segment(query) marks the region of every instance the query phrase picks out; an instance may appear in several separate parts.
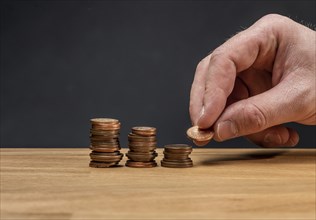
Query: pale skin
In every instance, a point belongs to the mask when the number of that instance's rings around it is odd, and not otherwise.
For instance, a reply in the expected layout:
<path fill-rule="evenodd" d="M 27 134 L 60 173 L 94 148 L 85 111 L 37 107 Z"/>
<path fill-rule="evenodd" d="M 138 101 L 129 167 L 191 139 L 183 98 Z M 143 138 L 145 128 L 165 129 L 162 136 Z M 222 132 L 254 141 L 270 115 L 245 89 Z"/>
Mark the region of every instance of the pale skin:
<path fill-rule="evenodd" d="M 239 33 L 214 50 L 211 54 L 204 58 L 197 66 L 190 96 L 190 114 L 192 123 L 202 129 L 213 128 L 215 133 L 213 138 L 217 141 L 223 141 L 237 137 L 244 136 L 255 144 L 265 147 L 289 147 L 297 145 L 299 138 L 297 131 L 282 124 L 289 122 L 295 122 L 307 125 L 316 125 L 316 32 L 309 28 L 281 15 L 266 15 L 247 29 Z M 194 142 L 201 147 L 209 142 Z"/>

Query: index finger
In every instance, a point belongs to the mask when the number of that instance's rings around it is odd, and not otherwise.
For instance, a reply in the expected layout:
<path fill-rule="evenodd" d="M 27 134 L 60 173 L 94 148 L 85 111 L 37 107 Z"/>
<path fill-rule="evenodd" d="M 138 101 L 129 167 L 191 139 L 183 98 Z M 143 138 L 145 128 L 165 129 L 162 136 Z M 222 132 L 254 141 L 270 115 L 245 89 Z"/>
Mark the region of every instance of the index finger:
<path fill-rule="evenodd" d="M 209 61 L 210 56 L 208 56 L 201 60 L 197 66 L 193 83 L 192 84 L 190 95 L 190 108 L 189 108 L 191 120 L 193 125 L 196 125 L 198 120 L 203 112 L 203 100 L 205 89 L 206 74 L 208 73 L 208 69 Z"/>

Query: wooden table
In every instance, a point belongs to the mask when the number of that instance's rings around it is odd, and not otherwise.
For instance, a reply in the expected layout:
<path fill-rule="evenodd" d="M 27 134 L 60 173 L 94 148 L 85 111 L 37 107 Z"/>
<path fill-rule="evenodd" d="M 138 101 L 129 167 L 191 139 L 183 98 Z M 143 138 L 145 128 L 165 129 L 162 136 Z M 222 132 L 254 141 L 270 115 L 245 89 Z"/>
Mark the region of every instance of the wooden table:
<path fill-rule="evenodd" d="M 133 168 L 123 167 L 102 169 L 88 168 L 89 158 L 89 149 L 38 149 L 34 148 L 24 149 L 16 149 L 2 148 L 1 153 L 1 219 L 175 219 L 315 219 L 316 149 L 287 149 L 281 150 L 259 149 L 195 149 L 191 155 L 195 164 L 193 168 Z M 162 150 L 158 149 L 159 156 L 157 161 L 161 160 Z M 122 149 L 123 154 L 128 149 Z"/>

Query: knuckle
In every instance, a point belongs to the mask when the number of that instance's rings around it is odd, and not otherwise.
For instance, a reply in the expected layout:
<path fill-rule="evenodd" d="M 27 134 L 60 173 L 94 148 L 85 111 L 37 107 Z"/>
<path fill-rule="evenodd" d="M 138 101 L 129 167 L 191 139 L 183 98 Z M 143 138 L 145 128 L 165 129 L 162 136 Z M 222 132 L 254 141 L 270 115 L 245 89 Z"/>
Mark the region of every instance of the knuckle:
<path fill-rule="evenodd" d="M 196 68 L 196 72 L 198 72 L 202 70 L 204 65 L 203 65 L 202 61 L 200 61 L 197 66 Z"/>
<path fill-rule="evenodd" d="M 223 54 L 222 49 L 219 47 L 215 49 L 212 53 L 210 58 L 210 62 L 215 62 L 213 61 L 221 60 L 221 58 Z M 222 44 L 221 47 L 224 47 Z"/>
<path fill-rule="evenodd" d="M 271 13 L 272 14 L 268 14 L 264 16 L 259 20 L 264 22 L 264 23 L 268 22 L 269 23 L 273 23 L 277 21 L 282 21 L 287 20 L 287 17 L 277 14 Z"/>
<path fill-rule="evenodd" d="M 230 46 L 224 44 L 214 50 L 210 59 L 210 62 L 212 66 L 214 65 L 221 69 L 225 70 L 227 71 L 223 71 L 223 73 L 228 71 L 229 72 L 234 71 L 232 72 L 236 72 L 237 70 L 237 68 L 233 58 L 235 55 L 233 50 L 230 50 Z"/>
<path fill-rule="evenodd" d="M 196 72 L 198 72 L 202 71 L 207 67 L 208 63 L 208 57 L 207 57 L 203 59 L 202 59 L 198 64 L 196 68 Z"/>
<path fill-rule="evenodd" d="M 261 26 L 264 30 L 267 28 L 274 27 L 278 28 L 279 27 L 281 28 L 287 25 L 291 20 L 290 18 L 277 14 L 268 14 L 259 19 L 257 23 L 260 28 Z"/>
<path fill-rule="evenodd" d="M 271 13 L 266 15 L 265 15 L 260 19 L 264 19 L 271 20 L 278 19 L 283 16 L 280 15 L 275 13 Z"/>
<path fill-rule="evenodd" d="M 246 133 L 252 133 L 264 130 L 266 128 L 267 124 L 267 118 L 263 111 L 262 111 L 259 107 L 252 103 L 246 103 L 248 104 L 244 105 L 241 111 L 242 120 L 239 126 L 240 126 L 239 130 L 242 131 L 246 131 Z"/>

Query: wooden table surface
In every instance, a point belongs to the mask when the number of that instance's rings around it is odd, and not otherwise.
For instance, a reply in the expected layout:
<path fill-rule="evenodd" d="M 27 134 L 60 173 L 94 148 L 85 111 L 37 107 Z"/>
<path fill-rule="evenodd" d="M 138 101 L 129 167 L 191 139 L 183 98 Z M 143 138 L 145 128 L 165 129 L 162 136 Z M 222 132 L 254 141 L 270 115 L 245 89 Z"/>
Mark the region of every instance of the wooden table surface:
<path fill-rule="evenodd" d="M 1 148 L 1 219 L 176 219 L 304 219 L 315 219 L 316 149 L 286 149 L 282 150 L 260 149 L 195 149 L 191 155 L 195 165 L 193 168 L 133 168 L 123 167 L 99 169 L 88 167 L 90 150 L 86 149 L 38 149 L 34 148 L 24 149 L 17 149 Z M 161 160 L 162 150 L 158 149 L 159 156 L 157 161 Z M 126 153 L 127 149 L 122 149 L 122 153 Z M 124 164 L 126 157 L 120 164 Z"/>

